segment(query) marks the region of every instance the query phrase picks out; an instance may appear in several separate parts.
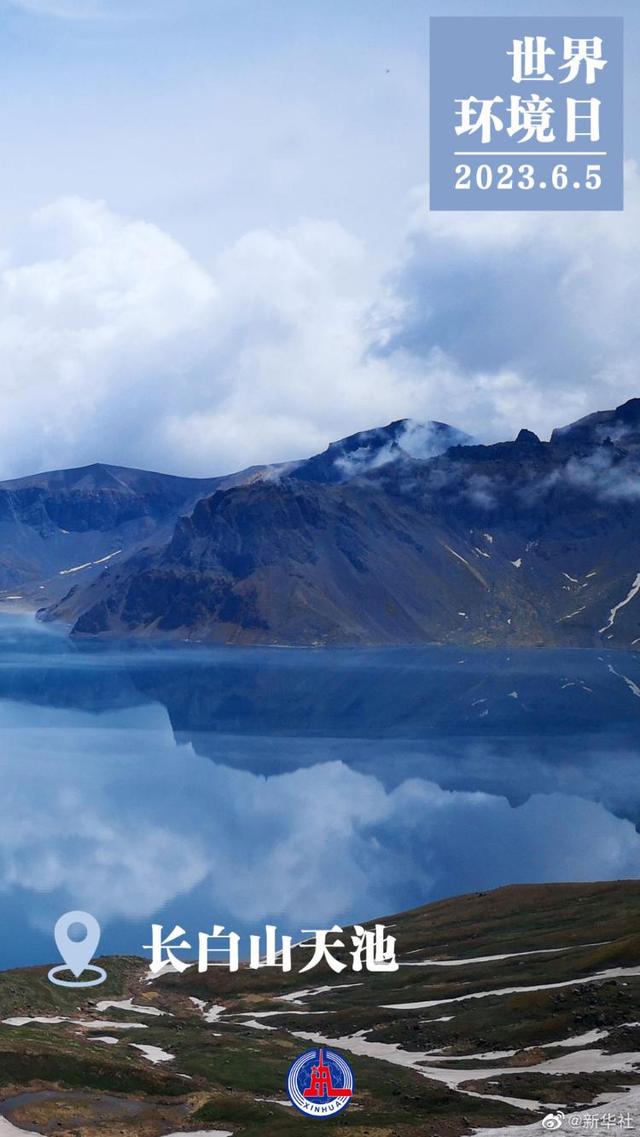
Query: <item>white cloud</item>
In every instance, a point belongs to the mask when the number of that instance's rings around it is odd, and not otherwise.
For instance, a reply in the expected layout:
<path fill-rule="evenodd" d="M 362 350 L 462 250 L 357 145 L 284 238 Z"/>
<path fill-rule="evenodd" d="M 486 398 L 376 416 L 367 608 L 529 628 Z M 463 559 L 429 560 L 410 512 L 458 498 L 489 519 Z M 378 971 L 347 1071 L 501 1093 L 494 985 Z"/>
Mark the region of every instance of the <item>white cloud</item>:
<path fill-rule="evenodd" d="M 383 289 L 378 286 L 366 249 L 338 223 L 306 220 L 285 230 L 253 230 L 204 267 L 158 226 L 116 215 L 104 203 L 69 197 L 45 207 L 9 237 L 0 259 L 0 450 L 4 477 L 100 460 L 202 475 L 309 455 L 345 434 L 403 417 L 445 420 L 479 437 L 510 437 L 523 425 L 544 433 L 591 410 L 611 406 L 637 393 L 640 226 L 640 178 L 630 169 L 625 214 L 531 214 L 427 214 L 422 208 L 411 226 L 406 251 Z"/>
<path fill-rule="evenodd" d="M 441 415 L 447 408 L 457 425 L 498 438 L 523 425 L 547 435 L 553 427 L 596 409 L 605 409 L 638 393 L 637 359 L 640 353 L 640 334 L 637 316 L 640 296 L 640 180 L 636 167 L 628 164 L 625 212 L 475 213 L 428 213 L 421 203 L 411 224 L 405 257 L 392 276 L 387 297 L 378 310 L 378 355 L 405 373 L 420 374 L 433 393 L 432 409 Z"/>
<path fill-rule="evenodd" d="M 415 403 L 415 381 L 395 378 L 386 363 L 367 357 L 366 316 L 370 298 L 364 249 L 337 224 L 307 221 L 284 232 L 256 231 L 245 236 L 220 257 L 214 272 L 220 295 L 212 335 L 208 378 L 214 380 L 218 398 L 211 398 L 211 386 L 190 415 L 181 410 L 165 421 L 165 446 L 169 452 L 180 453 L 190 446 L 204 461 L 213 444 L 224 445 L 244 462 L 302 456 L 323 448 L 330 439 L 398 417 Z"/>
<path fill-rule="evenodd" d="M 207 273 L 182 247 L 155 226 L 118 217 L 104 205 L 70 197 L 39 211 L 25 231 L 15 235 L 0 274 L 0 389 L 3 399 L 0 441 L 5 475 L 101 460 L 203 474 L 222 472 L 255 461 L 269 461 L 308 454 L 337 434 L 393 418 L 416 402 L 414 380 L 395 382 L 386 363 L 362 357 L 367 343 L 364 318 L 371 299 L 366 287 L 366 259 L 360 245 L 336 223 L 305 222 L 284 232 L 255 231 L 228 249 Z"/>
<path fill-rule="evenodd" d="M 520 881 L 617 879 L 636 878 L 640 870 L 640 838 L 631 821 L 612 814 L 598 799 L 619 798 L 623 811 L 636 801 L 635 782 L 628 792 L 629 756 L 617 751 L 590 756 L 580 769 L 555 759 L 549 764 L 525 751 L 511 773 L 524 802 L 514 809 L 502 793 L 443 788 L 427 776 L 409 778 L 390 788 L 377 776 L 349 768 L 355 741 L 287 739 L 287 758 L 313 760 L 315 764 L 282 773 L 262 774 L 282 752 L 281 738 L 218 735 L 216 761 L 196 755 L 190 742 L 177 746 L 166 709 L 158 704 L 95 713 L 1 700 L 0 722 L 3 744 L 3 824 L 0 833 L 0 895 L 11 898 L 18 894 L 34 925 L 48 934 L 60 912 L 75 908 L 89 909 L 102 923 L 128 920 L 143 933 L 151 915 L 178 921 L 192 933 L 205 919 L 257 930 L 269 919 L 296 929 L 329 926 L 336 920 L 371 918 L 443 896 Z M 460 780 L 500 784 L 505 762 L 476 751 Z M 400 750 L 397 740 L 376 745 L 378 769 L 386 771 Z M 449 759 L 422 752 L 421 763 L 441 762 L 444 778 L 452 776 Z M 548 793 L 533 792 L 539 780 L 550 788 Z M 531 773 L 523 788 L 522 767 Z M 248 768 L 235 768 L 234 755 Z"/>
<path fill-rule="evenodd" d="M 21 235 L 22 261 L 8 253 L 0 277 L 0 387 L 3 401 L 0 434 L 6 470 L 106 459 L 119 450 L 133 459 L 138 443 L 155 430 L 159 404 L 169 409 L 177 398 L 180 379 L 200 351 L 200 338 L 215 301 L 215 285 L 176 242 L 153 226 L 114 217 L 103 204 L 67 199 L 41 211 L 33 218 L 31 231 Z M 28 254 L 35 237 L 39 260 Z"/>

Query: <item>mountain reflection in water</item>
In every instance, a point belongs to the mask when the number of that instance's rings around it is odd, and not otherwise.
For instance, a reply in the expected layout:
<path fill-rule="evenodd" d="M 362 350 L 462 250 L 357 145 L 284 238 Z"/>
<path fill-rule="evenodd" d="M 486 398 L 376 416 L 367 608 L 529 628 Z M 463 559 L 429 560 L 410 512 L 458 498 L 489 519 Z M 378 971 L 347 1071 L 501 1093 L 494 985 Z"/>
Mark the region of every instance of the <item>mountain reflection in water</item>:
<path fill-rule="evenodd" d="M 179 921 L 193 937 L 216 921 L 246 934 L 272 922 L 287 932 L 378 916 L 442 897 L 512 882 L 635 877 L 640 874 L 640 781 L 640 658 L 638 654 L 596 651 L 473 651 L 456 649 L 316 650 L 80 647 L 30 621 L 6 617 L 0 623 L 0 734 L 3 780 L 3 823 L 0 835 L 0 967 L 53 959 L 51 928 L 62 911 L 85 908 L 102 920 L 102 951 L 142 952 L 152 920 L 170 926 Z"/>

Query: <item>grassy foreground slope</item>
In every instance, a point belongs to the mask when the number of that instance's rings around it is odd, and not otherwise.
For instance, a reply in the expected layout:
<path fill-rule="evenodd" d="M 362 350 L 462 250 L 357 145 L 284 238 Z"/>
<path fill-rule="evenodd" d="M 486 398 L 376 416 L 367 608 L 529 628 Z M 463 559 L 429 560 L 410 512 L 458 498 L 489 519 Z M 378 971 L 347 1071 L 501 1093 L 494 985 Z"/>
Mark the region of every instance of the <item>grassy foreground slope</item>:
<path fill-rule="evenodd" d="M 145 963 L 134 959 L 108 959 L 109 981 L 88 999 L 51 987 L 42 968 L 0 974 L 0 1112 L 23 1131 L 87 1137 L 94 1134 L 160 1137 L 178 1132 L 221 1132 L 256 1137 L 297 1136 L 311 1124 L 287 1105 L 284 1084 L 290 1062 L 313 1041 L 331 1041 L 355 1067 L 357 1095 L 347 1111 L 331 1123 L 333 1134 L 359 1137 L 439 1137 L 538 1122 L 551 1107 L 574 1111 L 621 1097 L 628 1087 L 640 1086 L 640 882 L 518 886 L 451 899 L 384 920 L 397 936 L 400 971 L 390 974 L 298 973 L 308 957 L 301 948 L 289 976 L 273 970 L 171 974 L 149 983 Z M 132 1000 L 130 1006 L 103 1006 Z"/>

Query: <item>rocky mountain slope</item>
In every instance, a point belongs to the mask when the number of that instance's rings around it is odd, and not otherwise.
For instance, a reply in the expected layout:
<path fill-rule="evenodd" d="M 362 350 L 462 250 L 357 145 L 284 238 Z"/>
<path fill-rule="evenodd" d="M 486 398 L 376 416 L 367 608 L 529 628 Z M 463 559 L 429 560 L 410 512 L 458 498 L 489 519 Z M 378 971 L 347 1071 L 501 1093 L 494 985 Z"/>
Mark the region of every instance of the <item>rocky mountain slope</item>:
<path fill-rule="evenodd" d="M 640 642 L 640 398 L 611 411 L 598 413 L 555 432 L 547 443 L 524 429 L 515 441 L 486 446 L 471 444 L 442 424 L 432 424 L 416 436 L 413 424 L 399 423 L 347 439 L 307 462 L 272 469 L 232 487 L 220 486 L 177 522 L 167 542 L 110 563 L 95 582 L 77 586 L 42 615 L 45 619 L 68 621 L 75 636 L 150 636 L 212 642 L 291 644 L 391 644 L 540 645 L 633 647 Z"/>
<path fill-rule="evenodd" d="M 230 475 L 208 478 L 187 478 L 96 463 L 86 467 L 48 472 L 0 483 L 0 608 L 37 608 L 68 593 L 71 582 L 86 585 L 116 559 L 122 561 L 141 547 L 158 546 L 169 541 L 178 517 L 190 514 L 197 501 L 221 489 L 251 481 L 266 473 L 265 467 L 253 467 Z M 290 462 L 275 468 L 272 474 L 332 483 L 346 482 L 361 470 L 413 452 L 434 456 L 457 442 L 470 441 L 467 436 L 438 422 L 420 426 L 403 420 L 384 428 L 359 433 L 331 445 L 324 454 L 305 462 Z"/>
<path fill-rule="evenodd" d="M 58 1134 L 62 1137 L 163 1137 L 185 1132 L 230 1137 L 297 1137 L 304 1122 L 288 1103 L 284 1084 L 291 1061 L 311 1046 L 329 1044 L 347 1058 L 354 1068 L 356 1093 L 334 1132 L 375 1137 L 452 1137 L 495 1130 L 500 1137 L 543 1132 L 542 1117 L 559 1109 L 567 1116 L 566 1129 L 596 1129 L 593 1117 L 615 1116 L 615 1124 L 636 1133 L 640 1120 L 640 882 L 517 886 L 450 899 L 383 920 L 397 939 L 398 970 L 390 973 L 336 973 L 324 965 L 310 975 L 300 976 L 309 948 L 296 948 L 290 974 L 274 968 L 175 972 L 150 982 L 145 962 L 131 958 L 105 960 L 109 981 L 96 992 L 63 991 L 48 984 L 44 967 L 0 974 L 0 1134 Z"/>
<path fill-rule="evenodd" d="M 227 478 L 191 479 L 100 464 L 82 468 L 44 473 L 0 483 L 0 600 L 5 605 L 20 601 L 42 604 L 44 598 L 53 598 L 68 592 L 70 582 L 80 576 L 85 582 L 102 572 L 107 563 L 124 558 L 139 546 L 168 540 L 178 517 L 193 508 L 197 500 L 223 485 L 227 486 L 252 475 L 253 470 Z"/>

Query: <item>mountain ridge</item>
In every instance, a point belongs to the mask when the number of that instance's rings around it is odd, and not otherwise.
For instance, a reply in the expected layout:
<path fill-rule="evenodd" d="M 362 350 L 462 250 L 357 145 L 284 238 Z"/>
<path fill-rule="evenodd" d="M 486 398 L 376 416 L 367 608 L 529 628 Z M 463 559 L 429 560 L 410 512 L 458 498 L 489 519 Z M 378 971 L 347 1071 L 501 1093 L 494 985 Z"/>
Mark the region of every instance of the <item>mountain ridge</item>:
<path fill-rule="evenodd" d="M 137 530 L 135 541 L 101 567 L 96 557 L 89 576 L 81 565 L 72 588 L 41 607 L 40 619 L 66 622 L 74 636 L 166 638 L 220 643 L 368 645 L 438 643 L 484 646 L 635 646 L 640 636 L 640 488 L 640 398 L 609 411 L 599 412 L 556 430 L 546 442 L 524 428 L 515 440 L 484 445 L 441 422 L 420 426 L 406 419 L 346 437 L 309 459 L 206 481 L 196 500 L 188 500 L 181 481 L 160 475 L 99 465 L 75 471 L 75 484 L 89 476 L 126 481 L 117 500 L 167 498 L 165 514 Z M 101 484 L 98 496 L 113 492 Z"/>

